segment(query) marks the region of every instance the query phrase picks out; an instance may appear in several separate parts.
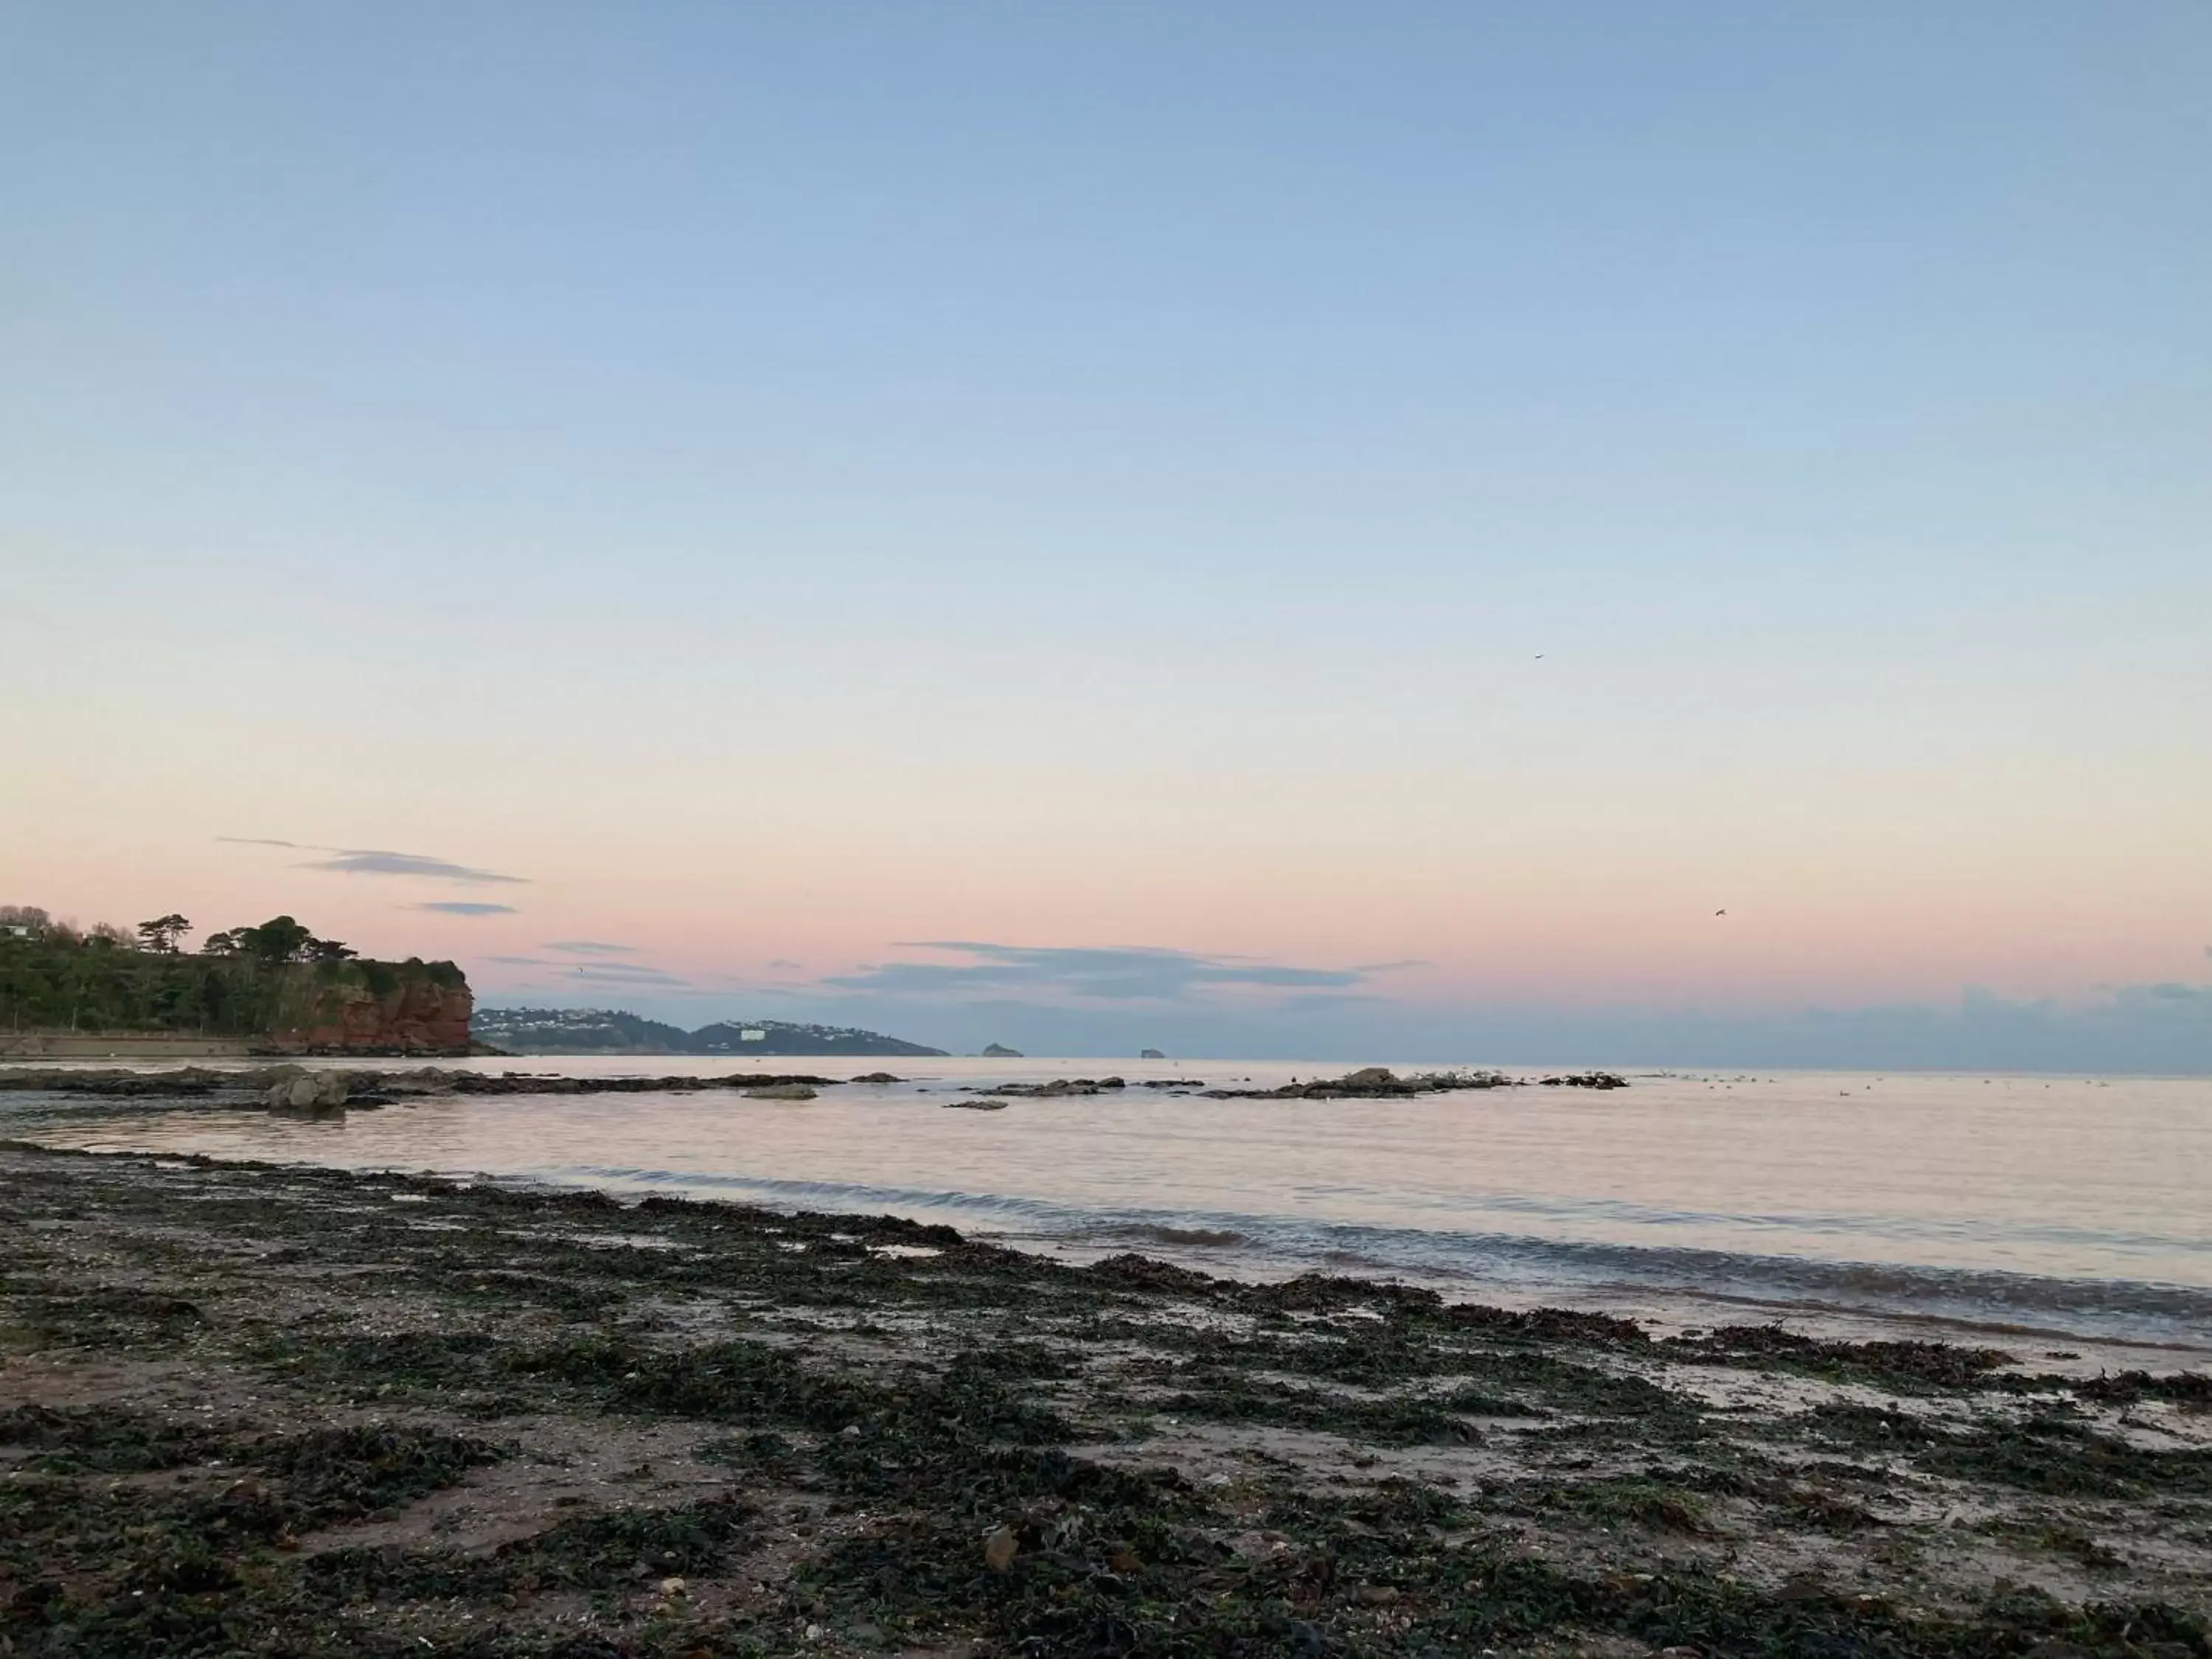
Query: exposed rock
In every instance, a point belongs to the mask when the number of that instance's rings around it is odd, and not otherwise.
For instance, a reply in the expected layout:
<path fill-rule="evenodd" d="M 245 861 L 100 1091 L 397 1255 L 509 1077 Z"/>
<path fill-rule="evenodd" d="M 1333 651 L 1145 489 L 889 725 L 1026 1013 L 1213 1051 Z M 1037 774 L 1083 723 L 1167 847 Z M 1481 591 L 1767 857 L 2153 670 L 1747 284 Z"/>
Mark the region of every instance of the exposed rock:
<path fill-rule="evenodd" d="M 951 1100 L 939 1103 L 945 1109 L 984 1111 L 998 1111 L 1006 1109 L 1008 1103 L 999 1099 L 978 1099 L 975 1100 Z"/>
<path fill-rule="evenodd" d="M 156 1073 L 105 1069 L 8 1067 L 0 1066 L 0 1091 L 77 1093 L 120 1097 L 148 1096 L 171 1097 L 203 1096 L 227 1089 L 252 1088 L 266 1090 L 266 1073 L 258 1071 L 242 1073 L 191 1066 Z"/>
<path fill-rule="evenodd" d="M 773 1084 L 744 1090 L 745 1097 L 753 1099 L 786 1101 L 810 1101 L 817 1097 L 816 1089 L 803 1084 Z"/>
<path fill-rule="evenodd" d="M 1517 1086 L 1515 1080 L 1496 1072 L 1458 1072 L 1420 1073 L 1401 1078 L 1386 1067 L 1372 1066 L 1356 1070 L 1339 1078 L 1293 1083 L 1270 1090 L 1206 1090 L 1210 1098 L 1309 1098 L 1313 1099 L 1396 1097 L 1447 1091 Z"/>
<path fill-rule="evenodd" d="M 342 1114 L 345 1110 L 349 1083 L 344 1074 L 335 1071 L 314 1072 L 282 1068 L 294 1071 L 293 1076 L 281 1077 L 269 1085 L 266 1098 L 270 1111 L 289 1115 L 320 1116 Z"/>
<path fill-rule="evenodd" d="M 879 1071 L 854 1077 L 850 1080 L 855 1084 L 887 1085 L 901 1083 L 902 1079 L 889 1073 Z"/>
<path fill-rule="evenodd" d="M 699 1092 L 727 1090 L 751 1091 L 781 1085 L 831 1086 L 837 1079 L 808 1074 L 741 1073 L 714 1077 L 583 1077 L 480 1073 L 427 1066 L 394 1071 L 357 1069 L 347 1072 L 357 1102 L 366 1095 L 575 1095 L 608 1093 Z M 225 1069 L 191 1066 L 154 1072 L 0 1066 L 0 1091 L 35 1091 L 118 1097 L 168 1097 L 266 1094 L 274 1084 L 299 1076 L 303 1069 L 295 1062 L 278 1066 Z"/>
<path fill-rule="evenodd" d="M 720 1077 L 675 1076 L 653 1078 L 540 1076 L 511 1073 L 496 1076 L 470 1073 L 446 1073 L 445 1089 L 452 1093 L 494 1095 L 696 1092 L 732 1089 L 751 1093 L 763 1089 L 791 1086 L 815 1089 L 834 1085 L 837 1079 L 810 1074 L 737 1073 Z M 409 1074 L 395 1073 L 386 1079 L 387 1083 L 396 1083 Z"/>
<path fill-rule="evenodd" d="M 994 1573 L 1003 1573 L 1008 1571 L 1018 1553 L 1018 1540 L 1011 1528 L 1002 1526 L 992 1534 L 985 1544 L 984 1559 L 987 1569 Z"/>
<path fill-rule="evenodd" d="M 1145 1048 L 1140 1052 L 1139 1058 L 1143 1060 L 1164 1060 L 1167 1057 L 1163 1051 L 1152 1048 Z"/>
<path fill-rule="evenodd" d="M 996 1086 L 991 1090 L 991 1093 L 1030 1097 L 1060 1097 L 1074 1096 L 1090 1096 L 1127 1088 L 1125 1080 L 1116 1076 L 1103 1079 L 1063 1079 L 1041 1084 L 1011 1084 Z"/>
<path fill-rule="evenodd" d="M 1628 1087 L 1626 1080 L 1617 1074 L 1598 1072 L 1583 1073 L 1546 1077 L 1540 1080 L 1540 1086 L 1563 1086 L 1606 1090 Z"/>
<path fill-rule="evenodd" d="M 1022 1058 L 1026 1057 L 1018 1050 L 994 1042 L 988 1045 L 981 1052 L 982 1057 L 1006 1058 Z"/>

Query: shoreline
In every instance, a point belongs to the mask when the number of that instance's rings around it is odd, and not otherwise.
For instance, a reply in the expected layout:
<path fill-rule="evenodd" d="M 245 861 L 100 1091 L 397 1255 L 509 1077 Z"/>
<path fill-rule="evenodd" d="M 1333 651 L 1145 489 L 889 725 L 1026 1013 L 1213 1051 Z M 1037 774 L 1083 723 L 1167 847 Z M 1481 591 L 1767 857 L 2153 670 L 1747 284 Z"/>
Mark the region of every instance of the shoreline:
<path fill-rule="evenodd" d="M 1404 1285 L 1316 1276 L 1244 1285 L 1126 1252 L 1079 1268 L 915 1222 L 270 1165 L 48 1150 L 0 1146 L 0 1627 L 18 1653 L 222 1650 L 391 1653 L 453 1644 L 487 1656 L 594 1652 L 1408 1654 L 1468 1651 L 2024 1654 L 2045 1642 L 2161 1659 L 2212 1654 L 2212 1382 L 2202 1372 L 2064 1377 L 2043 1357 L 1920 1342 L 1826 1343 L 1758 1326 L 1667 1338 L 1600 1313 L 1485 1309 Z"/>
<path fill-rule="evenodd" d="M 70 1155 L 183 1159 L 214 1167 L 326 1171 L 364 1176 L 410 1176 L 455 1185 L 556 1196 L 588 1194 L 627 1208 L 650 1200 L 785 1214 L 880 1214 L 927 1227 L 951 1227 L 972 1242 L 1063 1266 L 1082 1267 L 1131 1251 L 1221 1282 L 1262 1286 L 1318 1274 L 1352 1282 L 1411 1286 L 1453 1303 L 1475 1303 L 1519 1310 L 1543 1308 L 1632 1320 L 1657 1335 L 1744 1322 L 1781 1324 L 1826 1340 L 1985 1342 L 2079 1350 L 2072 1369 L 2126 1370 L 2212 1363 L 2212 1340 L 2115 1331 L 1981 1312 L 1825 1299 L 1811 1293 L 1759 1295 L 1689 1279 L 1646 1282 L 1500 1275 L 1325 1254 L 1264 1255 L 1245 1232 L 1193 1244 L 1187 1228 L 1109 1221 L 1077 1233 L 1051 1233 L 1007 1228 L 868 1188 L 840 1189 L 811 1182 L 781 1193 L 763 1190 L 780 1183 L 746 1182 L 725 1191 L 710 1183 L 626 1181 L 580 1174 L 508 1173 L 390 1164 L 333 1164 L 313 1158 L 268 1159 L 138 1145 L 106 1136 L 78 1145 L 0 1135 L 0 1146 Z M 240 1109 L 236 1100 L 174 1100 L 166 1091 L 158 1103 L 131 1103 L 150 1117 Z M 2028 1277 L 2026 1283 L 2155 1291 L 2172 1286 L 2119 1286 L 2098 1279 L 2048 1281 Z M 1788 1268 L 1851 1269 L 1870 1264 L 1778 1259 Z M 1668 1254 L 1662 1246 L 1635 1252 L 1656 1258 Z"/>
<path fill-rule="evenodd" d="M 360 1170 L 434 1167 L 453 1179 L 500 1178 L 787 1208 L 886 1211 L 1073 1261 L 1127 1249 L 1148 1250 L 1191 1269 L 1261 1282 L 1314 1271 L 1411 1281 L 1451 1297 L 1559 1303 L 1677 1327 L 1752 1318 L 1788 1319 L 1830 1336 L 2021 1340 L 2095 1347 L 2122 1368 L 2212 1352 L 2212 1291 L 2190 1279 L 2126 1271 L 2133 1263 L 2013 1267 L 1989 1260 L 1848 1253 L 1855 1239 L 1813 1237 L 1775 1249 L 1755 1232 L 1712 1243 L 1518 1227 L 1507 1213 L 1474 1225 L 1269 1209 L 1190 1209 L 963 1182 L 975 1165 L 946 1162 L 942 1147 L 1012 1145 L 945 1133 L 966 1127 L 914 1106 L 1016 1108 L 1017 1135 L 1059 1133 L 1060 1102 L 1185 1111 L 1215 1103 L 1265 1111 L 1243 1133 L 1271 1134 L 1276 1111 L 1358 1101 L 1346 1085 L 1372 1090 L 1370 1103 L 1405 1102 L 1411 1085 L 1426 1099 L 1497 1100 L 1495 1073 L 1462 1073 L 1415 1079 L 1376 1071 L 1275 1087 L 1216 1087 L 1195 1077 L 1062 1078 L 987 1084 L 925 1073 L 926 1079 L 701 1067 L 675 1075 L 361 1064 L 343 1066 L 0 1067 L 0 1104 L 43 1092 L 58 1115 L 82 1105 L 113 1119 L 108 1133 L 34 1124 L 50 1103 L 27 1099 L 22 1127 L 36 1140 L 101 1151 L 208 1152 L 222 1158 L 301 1158 Z M 720 1124 L 721 1100 L 747 1096 L 847 1115 L 842 1133 L 878 1133 L 877 1109 L 895 1105 L 921 1162 L 878 1166 L 873 1178 L 840 1178 L 835 1161 L 749 1173 L 745 1159 L 719 1167 L 711 1146 L 608 1153 L 590 1097 L 685 1097 Z M 476 1096 L 495 1114 L 508 1096 L 525 1111 L 580 1096 L 564 1157 L 509 1157 L 523 1119 L 486 1115 L 469 1146 L 416 1135 L 391 1108 L 456 1106 Z M 327 1119 L 368 1114 L 342 1134 L 248 1127 L 263 1112 Z M 343 1085 L 339 1099 L 278 1103 L 306 1078 Z M 766 1137 L 810 1117 L 750 1118 Z M 127 1127 L 175 1118 L 174 1129 Z"/>

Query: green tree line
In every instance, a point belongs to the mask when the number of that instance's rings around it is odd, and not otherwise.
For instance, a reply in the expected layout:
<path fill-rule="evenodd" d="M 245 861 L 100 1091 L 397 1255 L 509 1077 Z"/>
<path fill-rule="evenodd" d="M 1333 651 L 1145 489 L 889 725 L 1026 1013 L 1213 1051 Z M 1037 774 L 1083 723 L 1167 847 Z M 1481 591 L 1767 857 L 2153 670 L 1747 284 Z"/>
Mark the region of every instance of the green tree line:
<path fill-rule="evenodd" d="M 182 944 L 194 930 L 189 920 L 173 912 L 129 930 L 105 924 L 82 930 L 34 907 L 0 905 L 0 1030 L 30 1030 L 192 1032 L 244 1037 L 308 1021 L 325 989 L 356 984 L 381 996 L 410 978 L 425 975 L 441 984 L 460 984 L 460 971 L 449 963 L 365 961 L 340 941 L 320 939 L 289 915 L 209 934 L 195 951 Z"/>

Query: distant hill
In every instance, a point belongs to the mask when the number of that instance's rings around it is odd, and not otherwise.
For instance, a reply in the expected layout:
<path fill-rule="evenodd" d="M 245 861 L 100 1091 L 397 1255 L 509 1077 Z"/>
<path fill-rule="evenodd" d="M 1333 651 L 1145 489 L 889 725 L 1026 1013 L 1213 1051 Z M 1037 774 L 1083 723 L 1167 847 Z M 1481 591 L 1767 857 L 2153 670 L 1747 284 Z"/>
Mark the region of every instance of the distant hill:
<path fill-rule="evenodd" d="M 939 1056 L 945 1051 L 861 1030 L 770 1020 L 717 1022 L 692 1031 L 619 1010 L 477 1009 L 471 1029 L 476 1040 L 515 1054 L 578 1054 L 812 1056 Z"/>
<path fill-rule="evenodd" d="M 477 1040 L 513 1053 L 683 1054 L 691 1052 L 690 1034 L 682 1029 L 624 1012 L 597 1010 L 562 1010 L 477 1008 L 472 1016 L 471 1034 Z"/>

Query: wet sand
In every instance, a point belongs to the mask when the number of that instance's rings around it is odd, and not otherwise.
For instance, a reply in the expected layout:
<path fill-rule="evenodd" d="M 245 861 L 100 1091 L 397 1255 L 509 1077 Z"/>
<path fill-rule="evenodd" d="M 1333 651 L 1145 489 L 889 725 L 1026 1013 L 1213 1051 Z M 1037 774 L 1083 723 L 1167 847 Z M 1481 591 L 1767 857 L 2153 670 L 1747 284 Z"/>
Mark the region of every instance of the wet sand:
<path fill-rule="evenodd" d="M 2212 1595 L 2212 1379 L 2182 1372 L 2097 1376 L 2041 1349 L 1823 1341 L 1765 1326 L 1663 1336 L 1601 1314 L 1501 1311 L 1358 1279 L 1236 1283 L 1131 1255 L 1075 1267 L 893 1218 L 836 1217 L 311 1170 L 10 1147 L 0 1156 L 0 1640 L 29 1654 L 1213 1654 L 1644 1653 L 2205 1655 Z"/>

